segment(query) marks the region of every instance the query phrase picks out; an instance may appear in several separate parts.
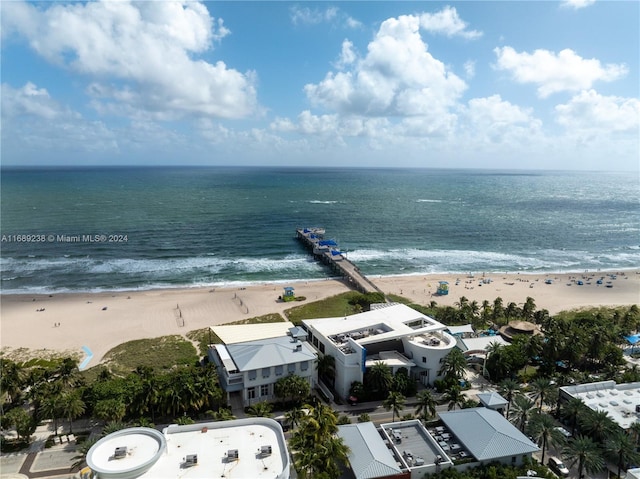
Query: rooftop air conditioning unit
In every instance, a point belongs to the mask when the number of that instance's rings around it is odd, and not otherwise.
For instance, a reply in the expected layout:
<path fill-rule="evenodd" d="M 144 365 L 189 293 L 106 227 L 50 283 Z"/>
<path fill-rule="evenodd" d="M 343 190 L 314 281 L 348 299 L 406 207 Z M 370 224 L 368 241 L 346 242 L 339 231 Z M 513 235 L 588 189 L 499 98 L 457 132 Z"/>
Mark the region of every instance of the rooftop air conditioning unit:
<path fill-rule="evenodd" d="M 185 464 L 188 468 L 189 467 L 197 465 L 198 461 L 197 458 L 197 454 L 186 455 Z"/>
<path fill-rule="evenodd" d="M 270 445 L 263 445 L 265 446 L 261 446 L 260 452 L 262 456 L 268 456 L 272 454 L 272 446 Z"/>
<path fill-rule="evenodd" d="M 116 459 L 121 459 L 127 456 L 127 447 L 125 446 L 121 446 L 123 447 L 117 447 L 115 448 L 114 457 Z"/>
<path fill-rule="evenodd" d="M 231 449 L 233 450 L 228 450 L 227 454 L 227 458 L 230 460 L 236 460 L 239 458 L 239 454 L 237 449 Z"/>

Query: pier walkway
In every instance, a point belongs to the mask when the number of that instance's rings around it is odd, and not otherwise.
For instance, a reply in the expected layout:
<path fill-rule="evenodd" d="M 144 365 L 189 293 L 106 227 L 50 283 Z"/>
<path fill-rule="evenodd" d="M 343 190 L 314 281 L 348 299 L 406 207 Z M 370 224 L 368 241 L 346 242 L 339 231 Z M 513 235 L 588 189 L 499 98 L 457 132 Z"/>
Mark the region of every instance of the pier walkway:
<path fill-rule="evenodd" d="M 356 265 L 345 258 L 343 254 L 327 245 L 320 244 L 326 243 L 323 239 L 324 230 L 317 228 L 298 228 L 296 231 L 296 236 L 305 246 L 312 253 L 315 258 L 330 266 L 333 270 L 339 273 L 357 290 L 362 293 L 384 293 L 364 275 L 360 272 Z"/>

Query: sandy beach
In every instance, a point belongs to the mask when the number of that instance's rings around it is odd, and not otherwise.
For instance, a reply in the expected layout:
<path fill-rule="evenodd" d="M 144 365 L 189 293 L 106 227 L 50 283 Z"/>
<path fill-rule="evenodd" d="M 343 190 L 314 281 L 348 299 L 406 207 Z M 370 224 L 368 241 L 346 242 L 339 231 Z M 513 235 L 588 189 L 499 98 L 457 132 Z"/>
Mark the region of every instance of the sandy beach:
<path fill-rule="evenodd" d="M 22 347 L 39 353 L 62 352 L 85 358 L 89 350 L 93 356 L 86 366 L 95 366 L 111 348 L 130 340 L 177 334 L 183 335 L 190 331 L 272 313 L 280 313 L 301 303 L 285 303 L 277 300 L 283 292 L 283 284 L 265 284 L 237 288 L 198 288 L 99 293 L 85 293 L 38 295 L 1 295 L 1 348 L 11 356 Z M 369 277 L 382 291 L 403 296 L 418 304 L 428 304 L 434 300 L 440 305 L 455 305 L 463 295 L 470 301 L 492 301 L 500 296 L 505 306 L 511 301 L 521 305 L 529 296 L 534 299 L 538 309 L 545 308 L 553 314 L 563 310 L 602 305 L 611 306 L 640 304 L 640 271 L 626 271 L 622 273 L 608 272 L 551 274 L 545 275 L 515 274 L 419 275 L 407 276 Z M 350 290 L 339 279 L 291 283 L 297 296 L 305 296 L 307 302 L 323 299 Z M 438 281 L 448 281 L 450 293 L 446 296 L 435 296 Z M 602 284 L 596 283 L 602 277 Z"/>

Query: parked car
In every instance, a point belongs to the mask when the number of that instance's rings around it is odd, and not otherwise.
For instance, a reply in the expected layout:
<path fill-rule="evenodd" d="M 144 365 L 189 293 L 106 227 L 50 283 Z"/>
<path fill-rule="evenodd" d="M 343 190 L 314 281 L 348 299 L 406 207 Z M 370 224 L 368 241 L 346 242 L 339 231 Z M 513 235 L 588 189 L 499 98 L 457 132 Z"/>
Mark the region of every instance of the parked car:
<path fill-rule="evenodd" d="M 555 457 L 550 457 L 548 463 L 549 466 L 552 471 L 561 477 L 569 477 L 569 470 L 564 464 L 561 460 Z"/>

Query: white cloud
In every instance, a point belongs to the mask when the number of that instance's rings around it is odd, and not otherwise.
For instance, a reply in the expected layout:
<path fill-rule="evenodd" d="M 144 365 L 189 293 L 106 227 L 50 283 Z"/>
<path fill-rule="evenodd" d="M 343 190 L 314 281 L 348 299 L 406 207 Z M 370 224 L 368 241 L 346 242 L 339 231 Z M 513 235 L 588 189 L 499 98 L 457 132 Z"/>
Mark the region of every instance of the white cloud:
<path fill-rule="evenodd" d="M 342 48 L 340 56 L 336 65 L 337 68 L 341 70 L 355 62 L 357 58 L 357 54 L 354 50 L 354 47 L 352 42 L 348 40 L 344 40 L 342 44 Z"/>
<path fill-rule="evenodd" d="M 518 83 L 532 83 L 538 85 L 538 95 L 543 98 L 555 93 L 565 91 L 578 91 L 590 88 L 597 81 L 604 81 L 609 82 L 619 79 L 627 74 L 627 67 L 623 64 L 612 64 L 602 65 L 598 59 L 584 59 L 569 49 L 564 49 L 557 54 L 548 50 L 538 49 L 531 54 L 526 52 L 518 53 L 511 47 L 507 46 L 493 50 L 497 56 L 497 69 L 509 71 Z"/>
<path fill-rule="evenodd" d="M 556 121 L 570 131 L 594 132 L 599 134 L 608 135 L 613 132 L 627 132 L 637 137 L 640 124 L 640 100 L 633 98 L 624 98 L 613 96 L 603 96 L 592 90 L 581 92 L 565 104 L 555 106 Z"/>
<path fill-rule="evenodd" d="M 467 30 L 467 23 L 462 20 L 454 7 L 446 6 L 441 11 L 434 13 L 422 13 L 420 16 L 420 26 L 425 30 L 431 33 L 444 35 L 449 37 L 460 36 L 469 39 L 475 39 L 482 36 L 482 32 L 474 30 Z"/>
<path fill-rule="evenodd" d="M 221 20 L 213 20 L 204 4 L 194 2 L 175 2 L 161 1 L 148 2 L 108 1 L 92 3 L 54 4 L 45 9 L 20 2 L 6 2 L 3 6 L 3 24 L 27 39 L 31 47 L 48 61 L 76 71 L 94 80 L 93 90 L 101 90 L 102 94 L 95 101 L 108 103 L 102 107 L 117 111 L 139 110 L 157 117 L 179 117 L 185 115 L 207 115 L 224 118 L 240 118 L 253 114 L 257 109 L 255 75 L 250 72 L 244 74 L 229 68 L 223 62 L 209 63 L 195 56 L 211 50 L 214 43 L 230 33 Z"/>
<path fill-rule="evenodd" d="M 542 131 L 542 122 L 534 117 L 531 109 L 525 109 L 502 99 L 499 94 L 483 98 L 476 98 L 469 100 L 467 107 L 462 110 L 463 118 L 461 134 L 468 138 L 473 138 L 474 142 L 482 144 L 501 143 L 512 145 L 514 149 L 520 149 L 523 144 L 530 143 L 534 137 L 540 138 Z"/>
<path fill-rule="evenodd" d="M 77 112 L 53 99 L 45 88 L 40 88 L 30 81 L 20 88 L 15 88 L 6 83 L 2 83 L 1 94 L 2 100 L 1 105 L 3 154 L 14 162 L 20 158 L 29 157 L 37 163 L 45 161 L 42 157 L 43 151 L 55 159 L 61 151 L 66 154 L 82 152 L 94 154 L 107 152 L 113 154 L 119 151 L 117 136 L 100 121 L 87 121 Z M 66 158 L 63 153 L 62 160 Z"/>
<path fill-rule="evenodd" d="M 566 8 L 571 8 L 576 10 L 590 6 L 594 4 L 596 0 L 563 0 L 561 3 L 561 7 Z"/>
<path fill-rule="evenodd" d="M 469 79 L 471 79 L 475 77 L 475 61 L 469 60 L 464 63 L 463 67 L 465 72 L 465 76 Z"/>
<path fill-rule="evenodd" d="M 2 116 L 3 120 L 10 120 L 14 118 L 23 116 L 32 117 L 48 120 L 54 120 L 64 118 L 74 119 L 79 117 L 78 114 L 63 106 L 51 98 L 47 90 L 43 88 L 39 88 L 31 82 L 27 82 L 23 87 L 16 89 L 5 83 L 2 84 L 1 97 Z"/>
<path fill-rule="evenodd" d="M 388 19 L 382 23 L 374 39 L 369 43 L 367 53 L 362 59 L 353 62 L 350 69 L 338 72 L 329 72 L 320 83 L 305 85 L 305 91 L 311 103 L 345 115 L 380 116 L 404 116 L 419 115 L 435 119 L 448 115 L 448 110 L 466 90 L 466 83 L 447 69 L 444 64 L 430 54 L 419 33 L 420 21 L 418 16 L 402 16 Z M 349 58 L 353 58 L 351 46 Z"/>
<path fill-rule="evenodd" d="M 337 8 L 332 6 L 324 9 L 304 7 L 297 5 L 293 5 L 290 10 L 290 14 L 291 22 L 295 25 L 315 25 L 323 23 L 337 23 L 346 28 L 353 29 L 362 28 L 361 22 L 347 15 Z"/>

